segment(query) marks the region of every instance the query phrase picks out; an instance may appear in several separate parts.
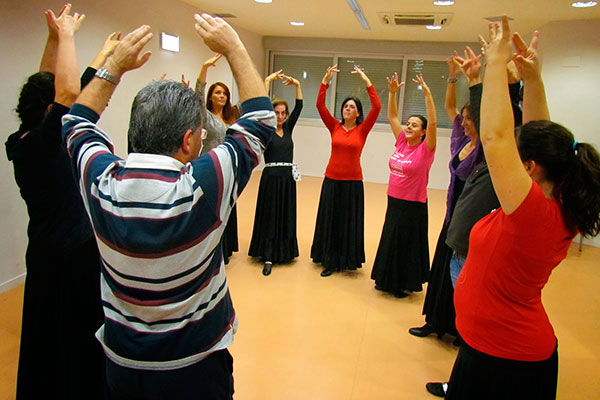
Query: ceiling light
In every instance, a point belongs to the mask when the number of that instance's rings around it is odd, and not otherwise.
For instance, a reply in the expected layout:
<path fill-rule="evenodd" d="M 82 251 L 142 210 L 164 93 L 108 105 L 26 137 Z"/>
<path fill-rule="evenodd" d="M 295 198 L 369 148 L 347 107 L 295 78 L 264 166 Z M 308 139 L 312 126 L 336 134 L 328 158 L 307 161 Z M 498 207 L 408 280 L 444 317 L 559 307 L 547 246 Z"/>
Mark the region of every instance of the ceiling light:
<path fill-rule="evenodd" d="M 455 4 L 454 0 L 436 0 L 432 2 L 434 3 L 432 4 L 439 6 L 450 6 Z"/>
<path fill-rule="evenodd" d="M 304 22 L 298 21 L 290 21 L 290 25 L 295 26 L 304 26 L 305 24 Z"/>
<path fill-rule="evenodd" d="M 179 37 L 174 35 L 172 35 L 162 32 L 161 35 L 161 47 L 162 49 L 174 52 L 179 52 Z"/>
<path fill-rule="evenodd" d="M 596 6 L 599 3 L 596 1 L 576 1 L 571 4 L 572 7 L 579 8 L 584 8 Z"/>
<path fill-rule="evenodd" d="M 364 30 L 370 30 L 370 27 L 358 4 L 355 0 L 347 0 L 347 2 L 357 18 L 362 26 Z"/>
<path fill-rule="evenodd" d="M 440 25 L 428 25 L 427 24 L 426 29 L 433 30 L 438 30 L 442 29 L 442 26 Z"/>
<path fill-rule="evenodd" d="M 267 3 L 272 3 L 272 0 L 254 0 L 255 2 L 260 3 L 269 4 Z"/>

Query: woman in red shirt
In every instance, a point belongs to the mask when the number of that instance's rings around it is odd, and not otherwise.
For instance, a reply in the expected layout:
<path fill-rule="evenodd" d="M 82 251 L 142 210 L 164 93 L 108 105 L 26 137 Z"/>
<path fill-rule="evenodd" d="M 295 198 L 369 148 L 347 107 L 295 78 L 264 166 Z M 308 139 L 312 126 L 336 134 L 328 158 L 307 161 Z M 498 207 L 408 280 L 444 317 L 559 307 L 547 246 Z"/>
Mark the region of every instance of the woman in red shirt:
<path fill-rule="evenodd" d="M 326 92 L 329 86 L 329 82 L 334 72 L 339 72 L 337 64 L 328 68 L 321 84 L 317 99 L 317 108 L 323 122 L 330 132 L 332 140 L 332 150 L 322 186 L 314 237 L 311 252 L 313 262 L 322 264 L 324 268 L 320 276 L 326 277 L 336 271 L 360 269 L 365 260 L 364 243 L 364 192 L 360 159 L 367 136 L 375 123 L 381 109 L 381 105 L 375 89 L 366 74 L 356 66 L 352 72 L 359 75 L 365 83 L 371 103 L 371 110 L 363 122 L 363 113 L 361 101 L 354 97 L 349 97 L 344 100 L 341 108 L 342 118 L 340 122 L 331 115 L 325 105 Z"/>
<path fill-rule="evenodd" d="M 512 38 L 517 52 L 512 56 L 508 22 L 505 16 L 501 24 L 490 24 L 490 44 L 485 43 L 487 62 L 481 108 L 481 139 L 494 188 L 502 207 L 479 221 L 471 231 L 469 252 L 465 265 L 458 278 L 455 289 L 456 325 L 463 341 L 452 372 L 446 399 L 555 399 L 558 369 L 557 339 L 541 301 L 541 293 L 553 269 L 563 260 L 576 233 L 593 236 L 600 232 L 600 157 L 592 145 L 577 142 L 567 129 L 550 121 L 536 48 L 538 39 L 536 31 L 528 48 L 517 33 Z M 506 65 L 512 57 L 524 82 L 523 125 L 515 138 L 507 81 Z"/>

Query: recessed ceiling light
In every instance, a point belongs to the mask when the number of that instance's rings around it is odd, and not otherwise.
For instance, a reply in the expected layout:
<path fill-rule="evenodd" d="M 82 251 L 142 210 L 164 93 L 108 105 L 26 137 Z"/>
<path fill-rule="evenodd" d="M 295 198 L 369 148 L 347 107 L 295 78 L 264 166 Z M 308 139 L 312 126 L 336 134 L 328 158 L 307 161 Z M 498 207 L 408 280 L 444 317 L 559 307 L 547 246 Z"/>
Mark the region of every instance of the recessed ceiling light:
<path fill-rule="evenodd" d="M 304 22 L 298 21 L 290 21 L 290 25 L 295 26 L 304 26 L 305 24 Z"/>
<path fill-rule="evenodd" d="M 263 3 L 267 4 L 268 3 L 272 3 L 272 0 L 253 0 L 258 3 Z"/>
<path fill-rule="evenodd" d="M 434 3 L 432 4 L 439 6 L 447 6 L 454 5 L 454 0 L 436 0 L 432 2 Z"/>
<path fill-rule="evenodd" d="M 596 6 L 599 3 L 596 1 L 576 1 L 571 4 L 572 7 L 579 8 L 584 8 Z"/>
<path fill-rule="evenodd" d="M 428 25 L 427 24 L 426 29 L 433 30 L 438 30 L 442 29 L 442 26 L 440 25 Z"/>

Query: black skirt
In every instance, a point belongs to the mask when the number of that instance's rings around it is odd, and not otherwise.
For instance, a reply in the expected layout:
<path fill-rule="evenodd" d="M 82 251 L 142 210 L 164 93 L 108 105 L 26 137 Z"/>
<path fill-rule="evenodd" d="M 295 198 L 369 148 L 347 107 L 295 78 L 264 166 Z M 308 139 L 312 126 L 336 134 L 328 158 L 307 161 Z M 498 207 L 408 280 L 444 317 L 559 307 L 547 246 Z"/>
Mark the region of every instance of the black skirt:
<path fill-rule="evenodd" d="M 364 187 L 362 181 L 347 181 L 325 178 L 322 185 L 317 218 L 311 252 L 311 257 L 314 263 L 321 263 L 325 268 L 333 271 L 350 270 L 355 270 L 362 267 L 362 263 L 365 261 L 364 240 Z"/>
<path fill-rule="evenodd" d="M 427 203 L 423 203 L 398 199 L 388 196 L 388 205 L 383 229 L 372 271 L 371 278 L 375 280 L 376 286 L 383 291 L 395 294 L 402 294 L 404 290 L 413 291 L 422 291 L 422 283 L 427 282 L 429 273 L 428 217 Z"/>
<path fill-rule="evenodd" d="M 494 357 L 478 351 L 469 346 L 462 342 L 454 365 L 445 399 L 476 400 L 484 399 L 495 400 L 556 400 L 556 395 L 558 372 L 558 359 L 557 346 L 551 356 L 546 360 L 534 362 L 519 361 Z"/>
<path fill-rule="evenodd" d="M 224 261 L 225 264 L 228 264 L 229 260 L 233 253 L 239 250 L 238 244 L 237 219 L 237 205 L 234 205 L 229 216 L 222 238 L 222 246 Z"/>
<path fill-rule="evenodd" d="M 274 263 L 287 263 L 299 255 L 296 231 L 296 183 L 292 176 L 291 167 L 287 166 L 267 167 L 263 169 L 259 186 L 252 237 L 248 254 L 253 257 L 259 257 L 264 261 L 270 261 Z"/>
<path fill-rule="evenodd" d="M 104 372 L 104 353 L 94 334 L 104 321 L 100 295 L 100 258 L 94 238 L 90 237 L 86 242 L 59 254 L 28 248 L 26 256 L 27 273 L 25 283 L 20 347 L 17 380 L 17 400 L 39 398 L 41 389 L 47 398 L 66 399 L 85 397 L 101 399 L 105 385 Z"/>
<path fill-rule="evenodd" d="M 433 328 L 435 333 L 440 337 L 447 333 L 453 335 L 457 335 L 455 324 L 455 312 L 453 300 L 454 291 L 450 275 L 450 262 L 453 252 L 451 248 L 447 246 L 445 242 L 447 233 L 448 225 L 445 223 L 440 233 L 431 267 L 423 310 L 423 314 L 427 323 Z"/>

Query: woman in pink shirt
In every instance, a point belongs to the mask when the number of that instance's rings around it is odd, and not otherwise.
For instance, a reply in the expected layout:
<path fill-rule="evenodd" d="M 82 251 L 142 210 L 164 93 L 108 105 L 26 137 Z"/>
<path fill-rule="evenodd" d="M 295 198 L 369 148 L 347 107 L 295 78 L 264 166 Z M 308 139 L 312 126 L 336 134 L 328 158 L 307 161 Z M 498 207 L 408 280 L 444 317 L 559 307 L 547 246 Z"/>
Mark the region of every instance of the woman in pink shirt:
<path fill-rule="evenodd" d="M 427 118 L 420 115 L 413 115 L 409 117 L 404 131 L 398 116 L 396 94 L 405 83 L 399 83 L 397 72 L 388 81 L 389 92 L 388 105 L 388 118 L 394 135 L 396 139 L 395 150 L 389 161 L 390 173 L 388 189 L 388 205 L 383 230 L 373 268 L 371 277 L 375 282 L 375 289 L 391 293 L 399 298 L 408 296 L 406 292 L 422 291 L 422 283 L 427 282 L 429 270 L 427 187 L 429 172 L 435 156 L 437 123 L 434 100 L 429 88 L 420 74 L 414 81 L 419 84 L 425 97 Z"/>

